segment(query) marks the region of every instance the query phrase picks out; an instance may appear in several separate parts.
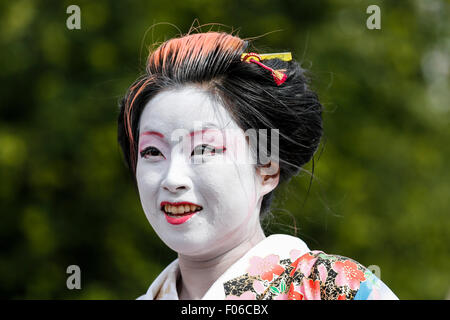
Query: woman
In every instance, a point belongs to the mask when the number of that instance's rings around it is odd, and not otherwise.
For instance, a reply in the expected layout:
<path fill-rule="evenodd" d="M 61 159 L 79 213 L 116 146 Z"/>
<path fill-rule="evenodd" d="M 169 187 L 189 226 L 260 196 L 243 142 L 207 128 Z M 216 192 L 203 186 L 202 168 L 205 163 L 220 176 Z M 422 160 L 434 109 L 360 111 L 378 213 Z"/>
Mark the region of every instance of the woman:
<path fill-rule="evenodd" d="M 287 54 L 263 55 L 247 52 L 248 42 L 227 33 L 209 32 L 188 35 L 166 41 L 149 56 L 145 74 L 132 85 L 122 101 L 118 123 L 118 138 L 125 160 L 135 179 L 144 211 L 153 229 L 167 246 L 178 253 L 178 257 L 159 275 L 141 299 L 396 299 L 395 295 L 367 269 L 352 259 L 310 250 L 302 240 L 288 235 L 265 236 L 260 223 L 269 210 L 275 188 L 281 183 L 289 181 L 313 156 L 319 144 L 322 133 L 321 105 L 316 94 L 309 89 L 303 69 Z M 270 157 L 264 148 L 270 135 Z"/>

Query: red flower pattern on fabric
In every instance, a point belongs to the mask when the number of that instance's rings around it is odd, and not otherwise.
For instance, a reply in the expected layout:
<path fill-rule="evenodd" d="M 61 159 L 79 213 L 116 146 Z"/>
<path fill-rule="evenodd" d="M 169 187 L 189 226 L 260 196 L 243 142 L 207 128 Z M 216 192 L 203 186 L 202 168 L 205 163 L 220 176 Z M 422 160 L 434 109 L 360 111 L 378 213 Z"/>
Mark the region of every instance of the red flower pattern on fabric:
<path fill-rule="evenodd" d="M 250 267 L 246 270 L 250 276 L 260 276 L 262 280 L 273 281 L 273 274 L 279 275 L 284 272 L 284 268 L 279 264 L 279 256 L 271 254 L 263 258 L 255 256 L 250 259 Z"/>
<path fill-rule="evenodd" d="M 296 290 L 296 288 L 293 283 L 291 283 L 288 294 L 288 300 L 303 300 L 304 298 L 303 294 L 298 291 L 300 290 Z"/>
<path fill-rule="evenodd" d="M 337 276 L 336 277 L 335 282 L 337 286 L 343 286 L 348 285 L 351 290 L 355 290 L 359 289 L 360 282 L 366 280 L 363 272 L 358 269 L 357 264 L 347 259 L 345 262 L 338 261 L 334 262 L 332 266 L 333 270 L 337 272 Z"/>
<path fill-rule="evenodd" d="M 290 274 L 291 278 L 293 276 L 296 270 L 300 270 L 301 273 L 306 277 L 307 277 L 311 274 L 312 268 L 317 260 L 317 257 L 315 257 L 310 253 L 306 253 L 291 264 L 294 267 Z"/>
<path fill-rule="evenodd" d="M 303 279 L 302 283 L 300 287 L 300 293 L 304 295 L 304 300 L 321 300 L 320 285 L 320 281 L 318 280 L 313 281 L 312 279 Z"/>
<path fill-rule="evenodd" d="M 301 255 L 301 251 L 293 249 L 289 254 L 290 259 L 280 260 L 280 256 L 271 254 L 264 257 L 254 256 L 250 258 L 245 277 L 253 284 L 250 292 L 247 285 L 240 290 L 232 290 L 233 280 L 228 281 L 224 288 L 229 295 L 233 291 L 235 295 L 225 296 L 229 300 L 236 300 L 265 299 L 270 298 L 276 300 L 311 300 L 330 299 L 345 300 L 359 297 L 356 291 L 360 289 L 361 283 L 370 280 L 371 273 L 366 270 L 364 274 L 365 267 L 349 258 L 336 255 L 327 255 L 320 251 L 312 251 Z M 371 291 L 366 299 L 381 298 L 381 294 L 370 286 Z M 289 274 L 283 271 L 290 270 Z M 288 283 L 289 289 L 285 290 Z M 325 291 L 325 282 L 327 287 Z"/>

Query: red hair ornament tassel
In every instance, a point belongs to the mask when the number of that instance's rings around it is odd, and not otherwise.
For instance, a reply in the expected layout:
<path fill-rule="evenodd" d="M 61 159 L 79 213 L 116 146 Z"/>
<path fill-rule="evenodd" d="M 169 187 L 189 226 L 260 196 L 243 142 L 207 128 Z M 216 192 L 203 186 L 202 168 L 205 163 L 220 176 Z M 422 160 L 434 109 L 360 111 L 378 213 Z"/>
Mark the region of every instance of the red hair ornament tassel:
<path fill-rule="evenodd" d="M 275 70 L 265 65 L 261 62 L 264 58 L 269 59 L 278 58 L 285 61 L 290 61 L 292 58 L 291 53 L 268 54 L 260 55 L 252 52 L 250 53 L 245 53 L 241 55 L 241 61 L 248 63 L 254 63 L 271 72 L 271 73 L 276 84 L 279 86 L 285 82 L 288 76 L 282 71 L 286 70 Z"/>

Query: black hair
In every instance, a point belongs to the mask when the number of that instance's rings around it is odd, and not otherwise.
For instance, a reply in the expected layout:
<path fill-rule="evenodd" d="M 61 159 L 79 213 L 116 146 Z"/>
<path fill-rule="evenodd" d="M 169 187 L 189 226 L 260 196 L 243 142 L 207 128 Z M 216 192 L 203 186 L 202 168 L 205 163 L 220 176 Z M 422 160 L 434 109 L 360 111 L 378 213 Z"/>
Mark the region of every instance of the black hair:
<path fill-rule="evenodd" d="M 249 129 L 279 129 L 279 148 L 280 184 L 288 181 L 299 173 L 302 167 L 311 160 L 319 145 L 323 131 L 322 124 L 322 107 L 316 93 L 310 89 L 309 80 L 304 69 L 294 60 L 286 61 L 275 58 L 263 60 L 265 65 L 275 70 L 282 70 L 287 76 L 286 81 L 280 85 L 276 85 L 271 72 L 255 64 L 241 61 L 241 56 L 248 47 L 249 42 L 224 32 L 208 32 L 192 34 L 168 40 L 150 54 L 147 62 L 146 73 L 133 83 L 120 103 L 120 113 L 118 119 L 118 141 L 124 154 L 124 159 L 134 178 L 137 159 L 137 140 L 140 116 L 146 104 L 159 92 L 168 88 L 174 88 L 190 84 L 197 84 L 205 87 L 210 95 L 220 100 L 237 124 L 245 131 Z M 261 220 L 269 212 L 275 189 L 264 196 L 261 205 L 260 214 Z M 257 167 L 262 165 L 258 158 Z"/>

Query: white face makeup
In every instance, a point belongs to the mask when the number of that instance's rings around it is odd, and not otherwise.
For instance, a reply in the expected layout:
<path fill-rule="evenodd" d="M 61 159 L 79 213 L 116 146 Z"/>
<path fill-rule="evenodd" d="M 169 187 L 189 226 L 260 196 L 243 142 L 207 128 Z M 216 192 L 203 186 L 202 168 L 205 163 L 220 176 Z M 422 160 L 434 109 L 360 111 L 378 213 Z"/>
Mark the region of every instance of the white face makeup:
<path fill-rule="evenodd" d="M 223 106 L 214 102 L 201 88 L 191 86 L 160 92 L 147 104 L 140 118 L 139 147 L 136 175 L 141 203 L 147 218 L 155 231 L 168 247 L 180 254 L 202 258 L 215 257 L 233 248 L 249 237 L 260 228 L 259 211 L 262 196 L 269 191 L 262 188 L 262 177 L 255 173 L 255 164 L 230 161 L 229 155 L 245 141 L 244 133 L 233 120 Z M 202 210 L 197 212 L 188 219 L 183 219 L 167 216 L 161 209 L 161 202 L 187 202 L 201 206 Z M 189 133 L 198 129 L 199 120 L 204 130 L 207 123 L 216 129 L 195 132 L 181 140 L 171 141 L 172 134 L 177 130 L 182 129 Z M 208 145 L 214 152 L 202 149 L 202 145 Z M 190 150 L 183 152 L 187 145 Z M 191 155 L 195 149 L 196 154 Z"/>

